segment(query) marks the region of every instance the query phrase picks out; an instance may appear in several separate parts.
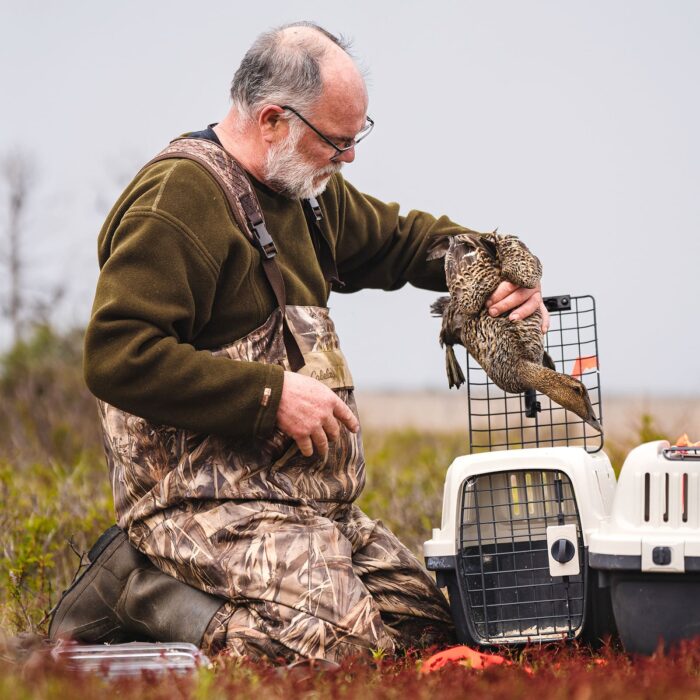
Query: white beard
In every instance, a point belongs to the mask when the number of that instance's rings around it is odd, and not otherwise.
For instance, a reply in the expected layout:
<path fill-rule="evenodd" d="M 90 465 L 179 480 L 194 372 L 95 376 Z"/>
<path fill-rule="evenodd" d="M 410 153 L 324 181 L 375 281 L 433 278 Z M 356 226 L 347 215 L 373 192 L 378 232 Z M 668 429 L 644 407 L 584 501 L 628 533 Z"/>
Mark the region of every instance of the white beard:
<path fill-rule="evenodd" d="M 271 146 L 267 153 L 265 165 L 265 180 L 267 184 L 287 197 L 304 199 L 320 195 L 325 189 L 332 175 L 339 171 L 342 167 L 342 163 L 330 162 L 321 168 L 311 165 L 297 152 L 296 148 L 300 133 L 299 129 L 291 128 L 288 137 L 278 144 Z"/>

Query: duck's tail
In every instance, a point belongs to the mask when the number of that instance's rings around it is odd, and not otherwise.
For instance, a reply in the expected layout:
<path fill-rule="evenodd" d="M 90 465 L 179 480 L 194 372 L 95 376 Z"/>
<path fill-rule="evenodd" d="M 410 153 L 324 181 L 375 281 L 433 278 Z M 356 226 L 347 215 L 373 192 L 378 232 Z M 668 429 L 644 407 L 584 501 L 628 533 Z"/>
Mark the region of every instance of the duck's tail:
<path fill-rule="evenodd" d="M 446 309 L 449 304 L 450 300 L 450 296 L 441 296 L 436 301 L 431 304 L 430 309 L 433 316 L 442 317 L 444 314 Z"/>
<path fill-rule="evenodd" d="M 532 362 L 523 361 L 520 367 L 519 376 L 525 380 L 527 384 L 541 393 L 546 395 L 564 408 L 576 414 L 587 424 L 602 433 L 603 429 L 600 423 L 596 418 L 587 389 L 579 380 L 569 375 L 560 373 L 554 370 Z"/>

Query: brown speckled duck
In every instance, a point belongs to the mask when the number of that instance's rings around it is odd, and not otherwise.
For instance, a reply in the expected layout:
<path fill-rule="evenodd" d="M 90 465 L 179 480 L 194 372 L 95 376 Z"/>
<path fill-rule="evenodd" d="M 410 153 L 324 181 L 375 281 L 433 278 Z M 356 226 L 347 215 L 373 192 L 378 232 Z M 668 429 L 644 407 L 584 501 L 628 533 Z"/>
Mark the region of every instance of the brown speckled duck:
<path fill-rule="evenodd" d="M 603 431 L 596 419 L 585 386 L 575 378 L 555 371 L 554 363 L 544 350 L 541 313 L 537 311 L 525 319 L 513 322 L 506 317 L 490 317 L 484 304 L 501 281 L 506 280 L 521 287 L 532 288 L 538 284 L 542 273 L 541 263 L 516 236 L 465 233 L 438 239 L 431 247 L 428 258 L 433 259 L 444 256 L 446 276 L 450 297 L 440 297 L 431 307 L 433 313 L 443 317 L 440 339 L 441 345 L 446 347 L 446 364 L 449 386 L 459 386 L 466 381 L 453 351 L 453 344 L 462 344 L 498 387 L 509 393 L 521 393 L 528 389 L 536 390 L 577 415 L 593 428 Z"/>

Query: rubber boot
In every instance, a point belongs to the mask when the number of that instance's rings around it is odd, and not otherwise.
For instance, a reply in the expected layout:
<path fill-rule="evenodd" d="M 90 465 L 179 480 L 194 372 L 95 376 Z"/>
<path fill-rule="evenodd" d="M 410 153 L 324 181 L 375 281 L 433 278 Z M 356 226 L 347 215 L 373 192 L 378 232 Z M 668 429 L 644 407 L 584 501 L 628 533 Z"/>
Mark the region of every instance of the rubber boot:
<path fill-rule="evenodd" d="M 49 629 L 49 639 L 67 638 L 90 644 L 140 641 L 159 642 L 187 642 L 200 646 L 204 632 L 213 616 L 225 601 L 181 582 L 157 569 L 148 558 L 130 544 L 125 532 L 114 525 L 100 537 L 88 554 L 89 566 L 64 593 L 53 612 Z"/>

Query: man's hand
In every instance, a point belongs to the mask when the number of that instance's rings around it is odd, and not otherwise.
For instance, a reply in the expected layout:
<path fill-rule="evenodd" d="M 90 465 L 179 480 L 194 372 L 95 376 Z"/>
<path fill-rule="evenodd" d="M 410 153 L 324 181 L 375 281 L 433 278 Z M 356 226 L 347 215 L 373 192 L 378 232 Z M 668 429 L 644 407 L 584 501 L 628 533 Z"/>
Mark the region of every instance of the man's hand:
<path fill-rule="evenodd" d="M 486 303 L 490 315 L 495 317 L 510 311 L 509 320 L 516 321 L 528 317 L 538 309 L 540 309 L 542 317 L 541 329 L 543 334 L 547 332 L 550 323 L 549 314 L 543 302 L 540 285 L 531 289 L 517 286 L 509 281 L 502 281 Z"/>
<path fill-rule="evenodd" d="M 337 440 L 340 434 L 340 422 L 353 432 L 359 432 L 359 422 L 348 406 L 336 394 L 323 384 L 315 379 L 293 372 L 285 371 L 282 392 L 277 413 L 277 425 L 285 433 L 294 439 L 302 454 L 307 457 L 312 456 L 314 445 L 320 455 L 325 459 L 328 453 L 328 443 Z"/>

